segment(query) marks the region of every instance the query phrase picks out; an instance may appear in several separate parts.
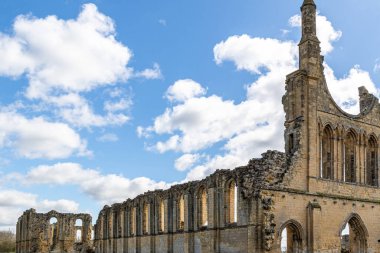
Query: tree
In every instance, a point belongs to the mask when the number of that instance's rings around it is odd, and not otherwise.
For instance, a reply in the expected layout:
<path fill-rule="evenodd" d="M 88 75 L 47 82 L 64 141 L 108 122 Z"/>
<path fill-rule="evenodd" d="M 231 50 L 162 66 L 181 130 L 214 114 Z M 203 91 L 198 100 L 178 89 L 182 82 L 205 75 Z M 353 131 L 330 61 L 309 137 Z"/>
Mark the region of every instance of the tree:
<path fill-rule="evenodd" d="M 14 233 L 10 231 L 0 231 L 0 252 L 3 253 L 8 253 L 15 252 L 16 250 L 16 237 Z"/>

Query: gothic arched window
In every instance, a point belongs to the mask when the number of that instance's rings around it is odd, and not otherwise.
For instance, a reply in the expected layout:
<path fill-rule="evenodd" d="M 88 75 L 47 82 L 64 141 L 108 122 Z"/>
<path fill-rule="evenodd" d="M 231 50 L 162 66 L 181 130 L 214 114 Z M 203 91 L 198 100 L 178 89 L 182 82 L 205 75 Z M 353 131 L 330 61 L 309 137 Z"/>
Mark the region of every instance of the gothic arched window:
<path fill-rule="evenodd" d="M 149 231 L 149 207 L 147 203 L 144 203 L 143 208 L 143 234 L 147 234 Z"/>
<path fill-rule="evenodd" d="M 345 162 L 344 163 L 344 181 L 347 182 L 356 182 L 356 156 L 355 152 L 356 144 L 356 139 L 353 133 L 349 132 L 346 136 L 345 140 L 344 157 Z"/>
<path fill-rule="evenodd" d="M 378 146 L 376 141 L 374 137 L 372 135 L 370 139 L 369 138 L 368 146 L 366 154 L 367 154 L 366 161 L 366 183 L 369 185 L 373 186 L 377 186 L 378 184 L 378 161 L 377 163 L 378 155 Z"/>
<path fill-rule="evenodd" d="M 131 220 L 130 222 L 131 232 L 130 230 L 131 235 L 136 235 L 137 230 L 136 227 L 136 207 L 132 207 L 131 213 L 130 216 Z"/>
<path fill-rule="evenodd" d="M 165 201 L 161 200 L 159 206 L 159 232 L 163 232 L 164 231 L 165 217 L 165 211 L 164 202 Z"/>
<path fill-rule="evenodd" d="M 204 227 L 208 226 L 208 213 L 207 204 L 207 193 L 205 188 L 202 188 L 199 193 L 198 197 L 199 201 L 199 225 L 200 227 Z"/>
<path fill-rule="evenodd" d="M 181 195 L 178 201 L 178 230 L 182 230 L 184 229 L 185 215 L 184 195 Z"/>
<path fill-rule="evenodd" d="M 234 180 L 232 180 L 229 183 L 228 182 L 226 194 L 227 193 L 226 199 L 227 209 L 226 218 L 227 216 L 227 223 L 236 223 L 237 221 L 237 188 L 236 184 Z"/>
<path fill-rule="evenodd" d="M 334 145 L 333 138 L 333 134 L 332 130 L 329 125 L 324 128 L 324 130 L 322 135 L 321 150 L 321 178 L 328 179 L 333 179 L 333 159 L 334 155 L 333 148 L 334 150 L 333 143 Z"/>
<path fill-rule="evenodd" d="M 75 224 L 76 235 L 75 240 L 76 243 L 79 243 L 83 241 L 83 237 L 82 233 L 83 227 L 83 223 L 82 219 L 76 219 Z"/>

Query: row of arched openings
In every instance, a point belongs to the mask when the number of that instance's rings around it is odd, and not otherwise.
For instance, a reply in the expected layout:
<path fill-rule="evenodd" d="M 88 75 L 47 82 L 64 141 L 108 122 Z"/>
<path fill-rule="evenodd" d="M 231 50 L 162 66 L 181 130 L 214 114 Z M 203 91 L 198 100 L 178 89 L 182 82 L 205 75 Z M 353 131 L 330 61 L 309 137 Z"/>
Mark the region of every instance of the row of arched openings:
<path fill-rule="evenodd" d="M 225 194 L 226 220 L 227 224 L 237 223 L 237 213 L 238 201 L 237 186 L 235 181 L 231 180 L 227 185 Z M 209 223 L 208 216 L 208 196 L 206 187 L 200 188 L 196 197 L 197 203 L 197 215 L 198 217 L 197 224 L 199 228 L 207 227 Z M 182 193 L 177 199 L 176 212 L 177 219 L 176 220 L 177 231 L 183 231 L 185 224 L 185 198 Z M 143 206 L 141 216 L 142 214 L 142 233 L 147 235 L 150 231 L 150 203 L 144 203 Z M 160 200 L 158 208 L 158 232 L 165 232 L 165 225 L 167 214 L 165 209 L 165 205 L 164 200 Z M 136 219 L 137 211 L 136 207 L 132 207 L 130 214 L 130 226 L 132 235 L 136 235 Z"/>
<path fill-rule="evenodd" d="M 362 253 L 367 252 L 367 244 L 368 232 L 366 228 L 359 215 L 353 213 L 339 230 L 340 248 L 340 253 Z M 281 227 L 279 236 L 281 253 L 299 253 L 304 252 L 305 242 L 305 238 L 303 230 L 301 225 L 296 221 L 290 220 Z"/>
<path fill-rule="evenodd" d="M 353 183 L 357 182 L 357 174 L 358 144 L 357 135 L 352 131 L 348 131 L 345 135 L 342 142 L 341 154 L 335 154 L 339 148 L 334 148 L 334 141 L 337 140 L 331 127 L 328 124 L 323 130 L 321 137 L 320 174 L 321 178 L 333 180 L 335 171 L 334 164 L 334 159 L 340 155 L 342 158 L 342 176 L 341 180 L 345 182 Z M 372 186 L 378 186 L 378 143 L 375 137 L 372 134 L 368 139 L 365 149 L 364 163 L 365 165 L 365 184 Z"/>
<path fill-rule="evenodd" d="M 58 239 L 59 241 L 59 236 L 58 231 L 59 233 L 58 219 L 55 217 L 51 217 L 49 220 L 49 240 L 50 250 L 52 251 L 57 247 Z M 75 243 L 79 243 L 83 242 L 83 234 L 82 236 L 83 230 L 83 224 L 82 219 L 76 219 L 75 224 Z"/>

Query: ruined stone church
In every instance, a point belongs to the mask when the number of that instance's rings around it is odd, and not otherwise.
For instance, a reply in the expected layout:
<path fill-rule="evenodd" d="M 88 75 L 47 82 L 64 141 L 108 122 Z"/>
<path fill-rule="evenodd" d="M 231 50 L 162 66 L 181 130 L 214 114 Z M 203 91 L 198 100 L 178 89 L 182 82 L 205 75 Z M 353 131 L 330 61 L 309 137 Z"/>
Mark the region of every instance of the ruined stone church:
<path fill-rule="evenodd" d="M 345 113 L 332 99 L 325 80 L 320 45 L 316 32 L 316 6 L 313 0 L 304 0 L 302 7 L 302 36 L 299 46 L 299 69 L 286 77 L 286 91 L 282 101 L 286 115 L 285 124 L 285 153 L 274 151 L 265 152 L 260 159 L 252 159 L 247 165 L 231 170 L 219 170 L 202 180 L 174 186 L 169 189 L 149 192 L 123 202 L 104 207 L 100 212 L 94 227 L 95 235 L 92 246 L 96 253 L 183 253 L 252 253 L 351 252 L 355 253 L 380 252 L 380 197 L 378 167 L 379 162 L 380 106 L 378 99 L 363 87 L 359 88 L 360 113 L 356 116 Z M 17 226 L 17 252 L 51 252 L 48 247 L 43 248 L 40 244 L 50 246 L 54 240 L 61 246 L 56 252 L 86 252 L 84 247 L 79 251 L 65 243 L 64 222 L 58 219 L 58 233 L 55 239 L 41 229 L 35 234 L 36 220 L 31 216 L 27 221 L 25 213 L 19 220 Z M 43 223 L 47 225 L 53 214 L 45 216 Z M 84 234 L 90 236 L 87 229 Z M 68 236 L 74 235 L 70 230 Z"/>

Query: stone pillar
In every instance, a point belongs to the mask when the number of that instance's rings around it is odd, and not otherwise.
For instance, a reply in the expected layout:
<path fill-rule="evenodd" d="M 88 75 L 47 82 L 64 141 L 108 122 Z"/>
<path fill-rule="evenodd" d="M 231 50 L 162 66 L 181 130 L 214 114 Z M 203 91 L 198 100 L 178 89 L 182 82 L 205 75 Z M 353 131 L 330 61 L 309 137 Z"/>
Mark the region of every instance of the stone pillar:
<path fill-rule="evenodd" d="M 122 214 L 123 216 L 123 252 L 128 252 L 128 246 L 129 228 L 129 213 L 127 208 L 126 206 L 123 210 Z"/>
<path fill-rule="evenodd" d="M 355 182 L 359 184 L 361 183 L 361 168 L 362 170 L 361 163 L 362 158 L 361 153 L 361 147 L 362 147 L 360 139 L 358 140 L 357 140 L 355 148 L 355 163 L 356 167 L 355 176 L 356 178 Z"/>
<path fill-rule="evenodd" d="M 337 176 L 336 180 L 341 181 L 343 181 L 343 147 L 343 141 L 341 137 L 339 135 L 337 142 L 338 140 L 338 153 L 336 155 L 338 160 L 337 165 L 336 172 L 337 170 Z"/>
<path fill-rule="evenodd" d="M 216 242 L 217 242 L 216 238 L 215 233 L 217 226 L 216 222 L 216 218 L 217 212 L 216 214 L 217 209 L 216 192 L 216 187 L 211 187 L 213 188 L 206 188 L 207 192 L 207 206 L 208 212 L 207 210 L 208 218 L 208 228 L 210 232 L 210 249 L 210 253 L 215 252 L 217 251 L 215 251 L 217 247 Z M 212 233 L 213 236 L 211 236 Z"/>
<path fill-rule="evenodd" d="M 174 200 L 173 198 L 172 215 L 172 222 L 171 227 L 172 227 L 171 231 L 174 232 L 178 231 L 177 230 L 178 224 L 178 220 L 177 216 L 179 215 L 178 212 L 178 208 L 179 202 L 177 196 Z"/>
<path fill-rule="evenodd" d="M 142 252 L 141 251 L 141 235 L 143 234 L 142 231 L 142 212 L 143 208 L 142 203 L 139 203 L 139 204 L 136 209 L 136 215 L 137 219 L 136 226 L 136 236 L 135 234 L 136 240 L 136 253 Z"/>
<path fill-rule="evenodd" d="M 164 232 L 169 234 L 167 240 L 168 249 L 168 253 L 172 253 L 173 251 L 173 229 L 175 220 L 174 219 L 174 202 L 173 197 L 171 194 L 168 199 L 165 200 L 165 213 L 167 214 L 166 217 L 167 218 L 164 226 L 165 230 L 166 231 Z"/>
<path fill-rule="evenodd" d="M 109 210 L 108 217 L 108 235 L 107 239 L 108 245 L 108 251 L 106 252 L 113 252 L 113 242 L 112 244 L 113 238 L 113 220 L 114 216 L 112 212 L 110 211 Z"/>
<path fill-rule="evenodd" d="M 360 183 L 365 184 L 366 184 L 366 147 L 366 143 L 365 139 L 362 139 L 361 144 L 361 150 L 360 159 L 361 157 L 360 166 Z"/>
<path fill-rule="evenodd" d="M 332 174 L 333 172 L 332 179 L 334 180 L 338 180 L 339 162 L 339 142 L 337 137 L 335 135 L 333 138 L 333 155 L 332 160 L 333 158 L 333 163 Z"/>
<path fill-rule="evenodd" d="M 310 253 L 317 252 L 317 250 L 323 245 L 320 245 L 321 241 L 321 233 L 324 231 L 321 231 L 320 225 L 322 221 L 321 207 L 318 202 L 310 202 L 307 208 L 307 252 Z"/>
<path fill-rule="evenodd" d="M 215 188 L 209 188 L 207 192 L 208 194 L 207 202 L 208 204 L 208 228 L 212 229 L 216 228 L 216 211 L 217 207 L 216 196 L 216 192 Z"/>
<path fill-rule="evenodd" d="M 196 231 L 200 228 L 198 226 L 199 224 L 198 219 L 199 221 L 199 209 L 200 207 L 198 206 L 199 202 L 198 198 L 199 198 L 198 194 L 196 193 L 194 193 L 193 196 L 193 225 L 194 231 Z"/>
<path fill-rule="evenodd" d="M 188 233 L 185 234 L 186 239 L 186 243 L 188 247 L 186 248 L 187 252 L 185 253 L 193 253 L 194 249 L 194 234 L 192 233 L 193 225 L 192 212 L 193 214 L 193 205 L 192 196 L 190 192 L 186 192 L 184 195 L 184 216 L 185 218 L 184 231 Z"/>

